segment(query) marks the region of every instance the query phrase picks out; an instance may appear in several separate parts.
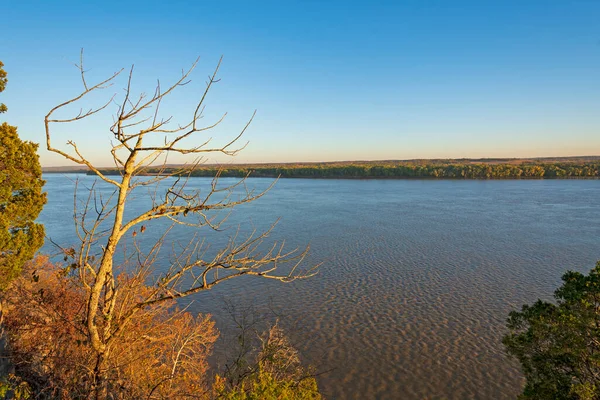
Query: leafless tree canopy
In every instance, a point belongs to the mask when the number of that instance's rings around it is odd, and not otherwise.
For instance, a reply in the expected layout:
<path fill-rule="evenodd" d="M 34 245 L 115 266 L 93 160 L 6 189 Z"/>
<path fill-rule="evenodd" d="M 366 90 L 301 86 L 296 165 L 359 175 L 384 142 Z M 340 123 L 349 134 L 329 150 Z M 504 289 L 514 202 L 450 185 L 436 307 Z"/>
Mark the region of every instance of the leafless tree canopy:
<path fill-rule="evenodd" d="M 239 142 L 255 115 L 224 145 L 211 147 L 211 139 L 202 135 L 221 124 L 226 115 L 207 125 L 200 125 L 209 92 L 216 82 L 221 60 L 208 80 L 189 120 L 184 123 L 176 123 L 171 116 L 161 116 L 161 104 L 165 97 L 187 84 L 198 60 L 173 83 L 165 87 L 158 81 L 152 96 L 132 94 L 133 66 L 129 71 L 122 97 L 114 95 L 98 107 L 79 111 L 76 115 L 63 119 L 55 117 L 58 111 L 70 110 L 91 93 L 111 87 L 124 70 L 119 71 L 99 83 L 88 83 L 82 53 L 78 68 L 83 89 L 79 94 L 51 109 L 45 118 L 46 141 L 48 150 L 86 167 L 101 179 L 114 187 L 114 193 L 106 199 L 97 195 L 93 187 L 84 201 L 76 199 L 74 216 L 80 243 L 77 248 L 65 249 L 65 255 L 72 260 L 73 273 L 77 273 L 87 293 L 86 317 L 86 332 L 97 358 L 94 374 L 97 386 L 96 397 L 103 397 L 108 356 L 137 313 L 146 307 L 209 289 L 222 282 L 244 275 L 250 275 L 287 282 L 314 275 L 317 269 L 299 267 L 307 251 L 285 251 L 282 243 L 273 243 L 267 247 L 265 241 L 272 229 L 240 238 L 235 235 L 226 246 L 208 259 L 198 235 L 183 245 L 164 273 L 158 273 L 154 266 L 168 231 L 178 225 L 218 230 L 225 218 L 214 212 L 231 210 L 235 206 L 253 201 L 264 195 L 266 191 L 256 193 L 247 187 L 245 178 L 232 185 L 219 185 L 219 174 L 215 175 L 208 193 L 202 195 L 186 188 L 191 173 L 207 153 L 219 153 L 234 156 L 246 146 Z M 83 120 L 111 106 L 116 108 L 110 131 L 114 138 L 110 152 L 119 174 L 107 174 L 92 163 L 78 147 L 75 138 L 67 142 L 66 149 L 55 148 L 51 140 L 55 129 L 62 125 Z M 133 235 L 133 253 L 126 258 L 134 261 L 127 271 L 135 282 L 152 278 L 151 289 L 137 294 L 135 300 L 118 301 L 127 297 L 128 288 L 115 278 L 119 267 L 115 261 L 117 247 L 127 235 Z M 127 199 L 137 187 L 147 187 L 152 194 L 152 206 L 132 218 L 125 218 Z M 144 232 L 148 223 L 159 219 L 170 221 L 170 228 L 149 248 L 141 248 L 134 236 Z M 191 155 L 192 160 L 180 169 L 164 173 L 169 154 Z M 160 167 L 160 172 L 151 177 L 142 176 L 149 166 Z M 277 271 L 283 264 L 289 264 L 283 273 Z M 174 183 L 166 186 L 163 181 L 170 177 Z"/>

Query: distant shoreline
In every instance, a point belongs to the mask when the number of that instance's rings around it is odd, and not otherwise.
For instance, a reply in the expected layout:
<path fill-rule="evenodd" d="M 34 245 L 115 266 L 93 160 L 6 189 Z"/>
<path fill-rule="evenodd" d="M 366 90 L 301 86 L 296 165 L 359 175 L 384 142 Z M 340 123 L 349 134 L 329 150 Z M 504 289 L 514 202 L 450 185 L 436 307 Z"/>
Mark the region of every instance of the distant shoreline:
<path fill-rule="evenodd" d="M 571 157 L 535 159 L 476 159 L 442 160 L 372 161 L 313 163 L 201 165 L 193 169 L 182 165 L 150 166 L 141 171 L 140 175 L 154 176 L 159 175 L 176 175 L 196 177 L 212 177 L 216 175 L 223 177 L 248 177 L 314 179 L 450 179 L 454 180 L 523 179 L 600 179 L 600 157 L 596 156 L 587 157 Z M 44 173 L 90 173 L 87 169 L 74 167 L 51 167 L 42 169 Z M 115 168 L 101 168 L 101 172 L 106 175 L 119 175 L 119 170 Z"/>
<path fill-rule="evenodd" d="M 600 162 L 600 155 L 596 156 L 539 157 L 517 158 L 469 158 L 447 159 L 417 159 L 395 160 L 362 160 L 340 161 L 308 162 L 279 162 L 225 164 L 204 164 L 199 167 L 204 168 L 251 168 L 274 167 L 303 166 L 321 166 L 368 165 L 427 164 L 437 165 L 460 164 L 518 164 L 537 163 L 541 164 L 556 163 L 574 163 L 579 164 L 595 162 Z M 51 173 L 56 172 L 64 173 L 65 172 L 87 172 L 88 168 L 77 165 L 65 166 L 42 167 L 43 172 Z M 181 164 L 171 164 L 166 167 L 171 168 L 184 166 Z M 115 167 L 98 167 L 106 171 Z"/>
<path fill-rule="evenodd" d="M 447 177 L 428 177 L 424 176 L 416 177 L 379 177 L 375 176 L 371 177 L 347 176 L 317 176 L 313 177 L 307 176 L 285 176 L 265 175 L 257 176 L 250 174 L 247 178 L 258 179 L 280 179 L 323 180 L 425 180 L 438 181 L 442 180 L 449 181 L 462 181 L 471 180 L 476 181 L 499 180 L 586 180 L 599 180 L 600 176 L 548 177 L 512 177 L 496 178 L 492 177 L 488 178 L 469 178 Z M 88 173 L 81 171 L 71 171 L 61 172 L 57 171 L 55 172 L 44 172 L 44 174 L 50 174 L 55 175 L 60 174 L 71 175 L 69 174 L 77 175 L 81 174 L 88 175 L 95 175 L 92 173 Z M 225 178 L 240 177 L 236 175 L 229 175 L 221 174 L 220 178 Z M 190 178 L 212 178 L 208 176 L 190 176 Z M 141 174 L 138 176 L 160 176 L 156 174 Z M 104 175 L 116 175 L 108 173 Z"/>

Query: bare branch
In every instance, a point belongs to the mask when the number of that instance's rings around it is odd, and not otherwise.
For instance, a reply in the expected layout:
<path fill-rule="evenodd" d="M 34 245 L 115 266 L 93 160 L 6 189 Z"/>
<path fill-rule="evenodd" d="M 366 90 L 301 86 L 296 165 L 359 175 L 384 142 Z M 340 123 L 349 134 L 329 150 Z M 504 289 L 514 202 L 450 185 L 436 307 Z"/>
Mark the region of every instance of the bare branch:
<path fill-rule="evenodd" d="M 78 65 L 84 90 L 78 95 L 52 108 L 45 117 L 46 142 L 48 150 L 78 164 L 87 166 L 91 172 L 116 189 L 105 197 L 93 183 L 85 200 L 79 201 L 74 195 L 74 220 L 80 245 L 67 255 L 72 258 L 87 297 L 84 314 L 87 339 L 93 349 L 97 364 L 93 372 L 96 394 L 105 388 L 107 361 L 113 344 L 120 339 L 142 311 L 212 288 L 216 285 L 245 275 L 286 282 L 307 278 L 316 275 L 318 266 L 307 269 L 300 267 L 310 249 L 286 251 L 283 242 L 266 242 L 276 224 L 260 234 L 255 231 L 240 239 L 242 229 L 230 237 L 228 244 L 208 258 L 202 237 L 196 232 L 186 244 L 172 243 L 174 255 L 166 272 L 157 271 L 154 267 L 173 227 L 182 225 L 196 230 L 205 227 L 219 232 L 234 207 L 260 199 L 274 186 L 276 179 L 264 190 L 256 192 L 247 186 L 247 175 L 232 184 L 220 186 L 219 181 L 222 170 L 218 171 L 209 186 L 201 190 L 190 190 L 188 184 L 194 171 L 204 158 L 198 158 L 175 169 L 169 168 L 167 162 L 170 154 L 193 155 L 215 153 L 234 156 L 248 144 L 237 145 L 256 115 L 256 110 L 240 131 L 222 146 L 210 146 L 211 136 L 191 145 L 184 144 L 196 137 L 194 133 L 206 132 L 219 126 L 227 113 L 211 124 L 200 126 L 207 97 L 217 79 L 222 57 L 210 76 L 190 118 L 185 123 L 176 123 L 171 116 L 161 116 L 163 100 L 176 89 L 187 85 L 199 58 L 166 89 L 159 80 L 151 95 L 131 93 L 134 67 L 130 68 L 122 99 L 118 102 L 114 96 L 97 108 L 83 109 L 71 118 L 54 118 L 54 113 L 68 106 L 73 106 L 90 93 L 110 86 L 123 69 L 93 86 L 87 83 L 82 51 Z M 51 146 L 52 127 L 56 124 L 79 122 L 98 113 L 113 103 L 117 109 L 109 127 L 115 139 L 110 152 L 116 169 L 109 173 L 95 166 L 80 150 L 74 140 L 68 141 L 69 152 Z M 183 354 L 195 336 L 178 339 L 169 376 L 156 383 L 153 390 L 158 391 L 178 370 L 184 361 Z M 155 220 L 167 221 L 171 224 L 146 251 L 139 239 Z M 126 206 L 143 186 L 152 204 L 136 216 L 126 218 Z M 169 178 L 175 178 L 171 185 L 162 185 Z M 151 278 L 156 283 L 150 287 L 146 285 Z M 117 258 L 117 249 L 122 249 L 123 255 Z"/>

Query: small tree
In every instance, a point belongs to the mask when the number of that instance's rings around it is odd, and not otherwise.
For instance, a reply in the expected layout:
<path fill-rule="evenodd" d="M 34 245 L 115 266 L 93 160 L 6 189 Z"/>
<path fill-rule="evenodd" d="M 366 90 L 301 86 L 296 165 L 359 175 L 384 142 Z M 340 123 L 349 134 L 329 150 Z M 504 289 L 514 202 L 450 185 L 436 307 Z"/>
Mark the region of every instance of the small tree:
<path fill-rule="evenodd" d="M 321 400 L 322 397 L 318 390 L 316 379 L 313 373 L 302 366 L 300 361 L 298 352 L 284 334 L 281 328 L 275 323 L 260 339 L 262 345 L 254 363 L 245 365 L 241 374 L 234 384 L 225 377 L 217 375 L 213 389 L 217 398 L 228 400 L 291 399 L 296 400 Z"/>
<path fill-rule="evenodd" d="M 555 293 L 556 304 L 539 300 L 530 306 L 523 305 L 521 312 L 511 311 L 508 321 L 509 334 L 504 337 L 503 342 L 509 355 L 516 357 L 521 364 L 526 380 L 526 384 L 520 399 L 600 399 L 600 261 L 587 276 L 577 272 L 567 272 L 562 278 L 564 283 Z"/>
<path fill-rule="evenodd" d="M 5 122 L 0 125 L 0 291 L 5 289 L 8 284 L 19 274 L 25 262 L 31 259 L 37 250 L 42 246 L 44 239 L 44 229 L 42 225 L 34 223 L 46 201 L 46 195 L 42 191 L 43 181 L 41 176 L 42 172 L 37 153 L 38 144 L 21 140 L 17 133 L 17 128 Z M 0 62 L 0 93 L 4 90 L 7 82 L 6 73 L 3 68 L 4 63 Z M 0 104 L 0 113 L 4 113 L 7 109 L 4 104 Z"/>
<path fill-rule="evenodd" d="M 86 333 L 96 360 L 92 375 L 94 397 L 106 398 L 111 378 L 110 355 L 128 329 L 137 314 L 152 306 L 207 290 L 227 280 L 247 275 L 287 282 L 314 275 L 314 269 L 296 270 L 306 252 L 284 251 L 282 245 L 275 244 L 262 251 L 262 243 L 272 229 L 239 240 L 236 235 L 212 257 L 207 258 L 201 241 L 196 235 L 174 255 L 166 270 L 158 271 L 153 267 L 169 228 L 161 239 L 145 250 L 139 247 L 135 235 L 144 232 L 148 224 L 158 220 L 169 221 L 172 227 L 179 225 L 197 228 L 207 227 L 217 230 L 224 220 L 216 212 L 250 202 L 262 196 L 265 192 L 255 193 L 247 188 L 243 179 L 233 185 L 221 186 L 216 175 L 207 194 L 186 190 L 186 184 L 190 174 L 200 161 L 195 159 L 177 171 L 166 174 L 164 168 L 154 177 L 143 177 L 145 171 L 159 160 L 165 167 L 168 154 L 200 156 L 214 152 L 230 155 L 236 155 L 244 146 L 235 147 L 252 120 L 248 122 L 234 138 L 222 146 L 210 147 L 210 139 L 191 144 L 188 140 L 215 127 L 224 119 L 225 115 L 212 124 L 200 127 L 207 95 L 214 84 L 221 61 L 217 65 L 187 122 L 175 125 L 171 117 L 161 117 L 160 106 L 165 97 L 186 84 L 195 64 L 176 81 L 165 89 L 159 82 L 151 96 L 132 94 L 133 71 L 131 67 L 122 98 L 113 97 L 103 105 L 69 118 L 55 118 L 56 112 L 79 101 L 91 93 L 112 85 L 122 71 L 93 86 L 87 82 L 82 57 L 78 67 L 83 87 L 81 93 L 51 109 L 45 118 L 46 141 L 48 150 L 86 167 L 94 174 L 115 189 L 110 199 L 97 197 L 93 188 L 80 208 L 75 211 L 75 220 L 80 240 L 77 248 L 65 250 L 87 294 L 85 315 Z M 117 104 L 113 121 L 109 126 L 115 141 L 110 152 L 116 168 L 114 175 L 103 171 L 89 161 L 73 141 L 69 141 L 70 151 L 55 148 L 51 142 L 54 126 L 83 120 L 103 110 L 111 104 Z M 134 190 L 141 187 L 151 187 L 152 206 L 132 218 L 125 218 L 126 202 Z M 135 295 L 135 301 L 118 303 L 129 289 L 118 281 L 119 267 L 136 281 L 145 282 L 152 276 L 149 289 Z M 126 247 L 124 260 L 135 260 L 127 265 L 117 265 L 115 257 L 120 244 L 128 236 L 133 236 L 134 245 Z M 163 192 L 159 188 L 159 183 L 172 176 L 178 177 Z M 281 265 L 291 263 L 284 273 L 278 273 Z M 101 251 L 96 251 L 98 242 L 102 243 Z"/>

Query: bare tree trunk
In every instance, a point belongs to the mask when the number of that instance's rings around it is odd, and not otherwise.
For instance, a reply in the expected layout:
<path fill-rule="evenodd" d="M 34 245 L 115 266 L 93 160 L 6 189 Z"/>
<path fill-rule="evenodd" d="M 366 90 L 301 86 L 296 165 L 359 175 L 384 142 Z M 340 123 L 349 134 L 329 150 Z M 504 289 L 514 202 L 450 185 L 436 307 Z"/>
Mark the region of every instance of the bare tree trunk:
<path fill-rule="evenodd" d="M 109 361 L 109 349 L 124 331 L 131 320 L 140 310 L 159 303 L 184 297 L 209 289 L 218 284 L 243 275 L 250 275 L 286 282 L 315 275 L 317 266 L 301 271 L 296 269 L 309 250 L 284 252 L 283 245 L 275 243 L 263 252 L 261 245 L 273 227 L 262 233 L 252 233 L 245 239 L 238 241 L 237 234 L 211 259 L 205 259 L 202 240 L 194 235 L 163 273 L 158 276 L 149 290 L 116 312 L 117 293 L 121 290 L 116 283 L 114 259 L 116 250 L 125 234 L 143 233 L 147 224 L 156 219 L 168 220 L 175 226 L 208 227 L 217 230 L 227 216 L 217 220 L 216 212 L 256 200 L 271 188 L 256 194 L 247 188 L 245 178 L 232 185 L 219 187 L 218 182 L 219 174 L 213 179 L 208 194 L 201 196 L 199 191 L 186 191 L 187 180 L 200 161 L 196 159 L 190 164 L 168 173 L 166 161 L 169 154 L 202 156 L 208 153 L 218 153 L 233 156 L 246 146 L 232 149 L 251 123 L 254 115 L 236 136 L 221 146 L 209 147 L 210 139 L 199 144 L 183 145 L 194 134 L 213 129 L 224 119 L 225 115 L 214 124 L 202 127 L 197 124 L 203 116 L 205 98 L 213 84 L 219 81 L 216 77 L 221 60 L 212 74 L 189 122 L 168 127 L 172 117 L 161 118 L 159 112 L 162 99 L 174 90 L 189 83 L 188 77 L 198 61 L 174 83 L 165 90 L 158 83 L 153 95 L 148 98 L 143 93 L 136 99 L 132 97 L 131 86 L 133 66 L 129 74 L 123 99 L 119 104 L 110 129 L 115 139 L 111 152 L 118 174 L 113 178 L 92 164 L 80 151 L 74 141 L 68 141 L 71 151 L 60 150 L 51 146 L 51 125 L 77 122 L 97 113 L 114 102 L 114 96 L 102 106 L 66 119 L 51 118 L 54 112 L 77 102 L 89 93 L 109 86 L 122 70 L 92 87 L 86 82 L 82 56 L 79 68 L 84 89 L 81 94 L 54 107 L 45 117 L 46 142 L 48 150 L 58 154 L 75 163 L 86 166 L 98 177 L 115 188 L 116 204 L 112 205 L 91 193 L 82 212 L 77 215 L 77 198 L 74 218 L 81 245 L 70 254 L 78 271 L 82 284 L 88 292 L 85 317 L 87 336 L 96 355 L 96 363 L 93 373 L 93 399 L 104 400 L 108 397 Z M 156 186 L 150 208 L 128 221 L 124 221 L 125 204 L 135 187 Z M 170 227 L 145 255 L 133 239 L 137 265 L 129 272 L 142 282 L 148 277 Z M 158 160 L 163 161 L 156 176 L 148 179 L 136 179 Z M 162 196 L 157 194 L 158 183 L 171 176 L 178 177 Z M 113 225 L 106 233 L 98 234 L 100 224 L 110 219 Z M 100 254 L 94 254 L 94 248 L 100 239 L 106 243 Z M 150 139 L 151 146 L 142 144 L 146 136 L 163 136 L 162 140 Z M 276 273 L 277 268 L 289 262 L 292 266 L 283 274 Z M 97 214 L 91 228 L 86 218 L 93 212 Z M 197 222 L 189 222 L 188 215 L 197 217 Z"/>
<path fill-rule="evenodd" d="M 96 362 L 95 367 L 93 373 L 93 384 L 92 389 L 90 394 L 90 398 L 96 400 L 103 400 L 107 399 L 108 395 L 108 384 L 106 364 L 107 355 L 104 353 L 98 353 L 96 358 Z"/>

